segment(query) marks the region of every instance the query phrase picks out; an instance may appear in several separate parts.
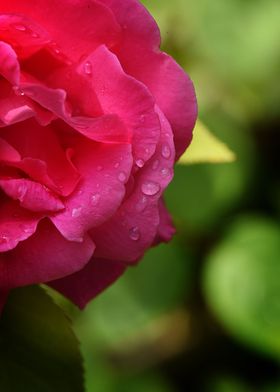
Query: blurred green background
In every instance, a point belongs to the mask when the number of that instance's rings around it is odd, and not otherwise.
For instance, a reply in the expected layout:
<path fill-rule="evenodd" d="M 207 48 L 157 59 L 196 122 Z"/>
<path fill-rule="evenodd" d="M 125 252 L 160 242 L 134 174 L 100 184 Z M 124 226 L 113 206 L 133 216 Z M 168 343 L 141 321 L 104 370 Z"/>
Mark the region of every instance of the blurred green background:
<path fill-rule="evenodd" d="M 237 154 L 236 162 L 229 164 L 200 164 L 177 167 L 174 180 L 166 195 L 167 204 L 173 215 L 178 229 L 178 234 L 171 244 L 152 249 L 139 266 L 130 270 L 113 286 L 89 305 L 83 313 L 75 312 L 75 329 L 81 341 L 86 367 L 87 392 L 156 392 L 189 391 L 233 392 L 238 391 L 280 391 L 280 179 L 278 174 L 280 143 L 279 127 L 280 75 L 280 1 L 275 0 L 144 0 L 144 4 L 154 16 L 161 28 L 163 49 L 172 55 L 189 73 L 195 84 L 199 103 L 199 116 L 206 126 Z"/>

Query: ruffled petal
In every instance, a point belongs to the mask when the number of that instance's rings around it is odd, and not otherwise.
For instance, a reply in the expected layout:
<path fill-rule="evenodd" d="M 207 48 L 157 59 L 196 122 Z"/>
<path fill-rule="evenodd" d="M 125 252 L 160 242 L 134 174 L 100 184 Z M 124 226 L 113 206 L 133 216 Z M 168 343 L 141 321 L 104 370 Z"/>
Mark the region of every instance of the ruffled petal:
<path fill-rule="evenodd" d="M 88 75 L 89 79 L 92 83 L 98 99 L 105 114 L 116 114 L 122 120 L 126 127 L 131 132 L 133 151 L 135 158 L 147 161 L 154 153 L 159 137 L 159 120 L 155 110 L 155 105 L 154 100 L 145 86 L 133 78 L 124 73 L 117 57 L 113 54 L 104 46 L 101 46 L 87 58 L 81 67 L 81 72 L 86 72 L 87 66 L 93 70 L 98 68 L 98 73 L 92 72 Z"/>
<path fill-rule="evenodd" d="M 182 68 L 169 56 L 159 50 L 160 41 L 158 29 L 155 22 L 139 1 L 133 0 L 124 0 L 121 2 L 117 0 L 100 0 L 113 11 L 119 24 L 122 26 L 122 40 L 121 45 L 113 49 L 116 53 L 125 71 L 144 83 L 149 89 L 155 98 L 158 105 L 165 115 L 170 123 L 174 133 L 174 139 L 176 151 L 177 160 L 189 144 L 191 140 L 193 130 L 197 115 L 197 106 L 194 88 L 192 82 Z"/>
<path fill-rule="evenodd" d="M 42 221 L 38 227 L 35 234 L 25 241 L 20 243 L 16 248 L 9 252 L 0 254 L 0 288 L 5 289 L 32 284 L 42 283 L 61 278 L 74 273 L 83 268 L 92 257 L 94 250 L 94 245 L 90 238 L 86 236 L 81 243 L 67 241 L 63 237 L 55 228 L 54 226 L 47 221 Z"/>
<path fill-rule="evenodd" d="M 65 152 L 60 145 L 57 135 L 51 127 L 41 127 L 35 120 L 31 119 L 24 122 L 1 129 L 1 136 L 18 151 L 22 158 L 20 162 L 10 162 L 9 164 L 24 171 L 36 181 L 40 182 L 49 187 L 57 193 L 66 196 L 72 193 L 80 179 L 80 175 L 72 163 L 71 158 L 72 151 L 68 149 Z"/>
<path fill-rule="evenodd" d="M 10 201 L 6 202 L 1 200 L 0 213 L 1 218 L 0 223 L 0 252 L 6 252 L 10 250 L 15 248 L 19 243 L 19 242 L 27 240 L 36 230 L 39 221 L 42 217 L 42 215 L 31 213 L 27 211 L 22 208 L 14 201 Z M 1 282 L 0 285 L 1 288 Z"/>
<path fill-rule="evenodd" d="M 16 54 L 14 50 L 13 50 L 11 46 L 4 42 L 0 41 L 0 74 L 10 82 L 11 84 L 18 85 L 20 80 L 20 69 Z"/>
<path fill-rule="evenodd" d="M 165 206 L 163 199 L 161 198 L 158 205 L 159 209 L 159 216 L 160 220 L 159 222 L 158 231 L 155 239 L 154 244 L 155 245 L 162 242 L 169 242 L 172 238 L 176 231 L 176 230 L 173 224 L 172 218 Z"/>
<path fill-rule="evenodd" d="M 84 308 L 89 301 L 114 282 L 118 278 L 122 275 L 126 268 L 124 264 L 117 261 L 93 258 L 81 271 L 62 279 L 50 283 L 48 284 L 67 297 L 79 307 Z"/>
<path fill-rule="evenodd" d="M 0 186 L 8 196 L 15 200 L 19 200 L 22 207 L 31 211 L 37 212 L 44 211 L 53 211 L 55 212 L 64 209 L 64 205 L 60 199 L 53 194 L 45 187 L 39 183 L 26 179 L 0 179 Z"/>
<path fill-rule="evenodd" d="M 78 186 L 73 194 L 65 200 L 65 210 L 57 214 L 51 218 L 53 222 L 60 232 L 69 240 L 79 240 L 87 230 L 101 224 L 112 216 L 120 205 L 125 195 L 125 185 L 130 175 L 132 164 L 131 146 L 126 144 L 120 145 L 95 143 L 88 140 L 81 140 L 74 138 L 73 143 L 75 146 L 75 165 L 81 174 L 82 178 Z"/>
<path fill-rule="evenodd" d="M 96 245 L 96 257 L 127 262 L 135 262 L 143 255 L 144 251 L 150 247 L 155 239 L 160 221 L 158 203 L 160 196 L 173 177 L 173 169 L 175 153 L 173 139 L 172 131 L 168 122 L 160 110 L 157 109 L 161 124 L 161 133 L 160 140 L 153 158 L 135 175 L 135 179 L 131 193 L 124 202 L 112 219 L 97 228 L 89 231 Z"/>
<path fill-rule="evenodd" d="M 12 12 L 25 15 L 35 21 L 47 31 L 58 46 L 55 48 L 61 47 L 67 56 L 74 61 L 79 60 L 84 54 L 86 55 L 91 52 L 98 46 L 103 43 L 108 47 L 115 45 L 120 39 L 120 29 L 111 10 L 99 2 L 91 0 L 36 0 L 36 3 L 25 0 L 11 0 L 7 1 L 1 1 L 1 12 Z"/>

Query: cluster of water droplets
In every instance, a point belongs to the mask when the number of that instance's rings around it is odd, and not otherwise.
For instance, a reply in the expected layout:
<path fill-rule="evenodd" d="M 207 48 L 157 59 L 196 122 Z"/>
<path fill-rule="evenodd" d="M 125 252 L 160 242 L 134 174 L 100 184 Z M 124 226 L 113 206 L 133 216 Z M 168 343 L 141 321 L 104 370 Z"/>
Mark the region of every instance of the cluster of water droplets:
<path fill-rule="evenodd" d="M 17 24 L 13 24 L 13 28 L 18 31 L 21 32 L 25 33 L 30 34 L 32 38 L 39 38 L 39 34 L 34 31 L 31 30 L 31 29 L 20 23 L 15 23 Z"/>

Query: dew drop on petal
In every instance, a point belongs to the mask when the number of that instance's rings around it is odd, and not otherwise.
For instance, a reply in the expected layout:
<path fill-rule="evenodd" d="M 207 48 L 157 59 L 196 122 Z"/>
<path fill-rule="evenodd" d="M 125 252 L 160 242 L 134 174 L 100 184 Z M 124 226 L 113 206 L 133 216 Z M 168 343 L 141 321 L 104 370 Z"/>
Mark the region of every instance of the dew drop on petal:
<path fill-rule="evenodd" d="M 76 207 L 78 208 L 73 208 L 72 213 L 72 217 L 75 218 L 80 216 L 81 215 L 82 207 Z"/>
<path fill-rule="evenodd" d="M 14 28 L 19 31 L 25 32 L 27 29 L 24 25 L 20 24 L 16 24 L 15 23 Z"/>
<path fill-rule="evenodd" d="M 165 159 L 169 159 L 171 155 L 171 151 L 169 146 L 166 144 L 162 146 L 162 155 Z"/>
<path fill-rule="evenodd" d="M 160 190 L 160 185 L 158 183 L 151 181 L 147 181 L 142 184 L 141 189 L 144 194 L 150 196 L 156 195 Z"/>
<path fill-rule="evenodd" d="M 92 206 L 96 206 L 98 204 L 101 197 L 102 196 L 98 193 L 94 194 L 92 194 L 91 199 L 91 204 Z"/>
<path fill-rule="evenodd" d="M 144 162 L 143 159 L 137 159 L 135 162 L 138 167 L 141 168 L 144 166 Z"/>
<path fill-rule="evenodd" d="M 121 165 L 120 164 L 118 161 L 117 163 L 115 163 L 114 167 L 117 168 Z"/>
<path fill-rule="evenodd" d="M 170 174 L 170 170 L 167 168 L 162 168 L 160 172 L 163 177 L 165 177 L 169 175 Z"/>
<path fill-rule="evenodd" d="M 129 235 L 130 239 L 134 241 L 138 241 L 140 238 L 140 231 L 138 227 L 136 226 L 129 229 Z"/>
<path fill-rule="evenodd" d="M 103 170 L 103 166 L 99 165 L 98 167 L 97 165 L 97 171 L 102 171 Z"/>
<path fill-rule="evenodd" d="M 84 64 L 84 71 L 86 75 L 91 75 L 92 73 L 92 64 L 88 61 L 87 60 Z"/>
<path fill-rule="evenodd" d="M 118 176 L 119 181 L 124 182 L 126 181 L 126 174 L 124 172 L 120 172 Z"/>
<path fill-rule="evenodd" d="M 24 96 L 25 94 L 20 88 L 16 87 L 15 89 L 14 87 L 15 94 L 18 96 Z"/>

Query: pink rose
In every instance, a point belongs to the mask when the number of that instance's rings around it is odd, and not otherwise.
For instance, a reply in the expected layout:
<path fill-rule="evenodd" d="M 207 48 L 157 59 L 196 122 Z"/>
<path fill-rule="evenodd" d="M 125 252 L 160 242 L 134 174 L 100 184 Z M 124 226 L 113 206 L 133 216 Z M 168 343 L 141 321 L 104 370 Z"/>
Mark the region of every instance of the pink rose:
<path fill-rule="evenodd" d="M 1 0 L 0 29 L 0 60 L 1 88 L 0 119 L 0 291 L 3 295 L 0 304 L 9 290 L 18 286 L 47 282 L 81 307 L 123 273 L 127 266 L 134 264 L 150 246 L 161 241 L 168 241 L 175 232 L 162 200 L 162 193 L 172 179 L 174 162 L 182 153 L 190 142 L 197 112 L 195 95 L 192 83 L 182 69 L 167 55 L 159 50 L 160 34 L 155 22 L 144 7 L 136 0 L 8 0 Z"/>

